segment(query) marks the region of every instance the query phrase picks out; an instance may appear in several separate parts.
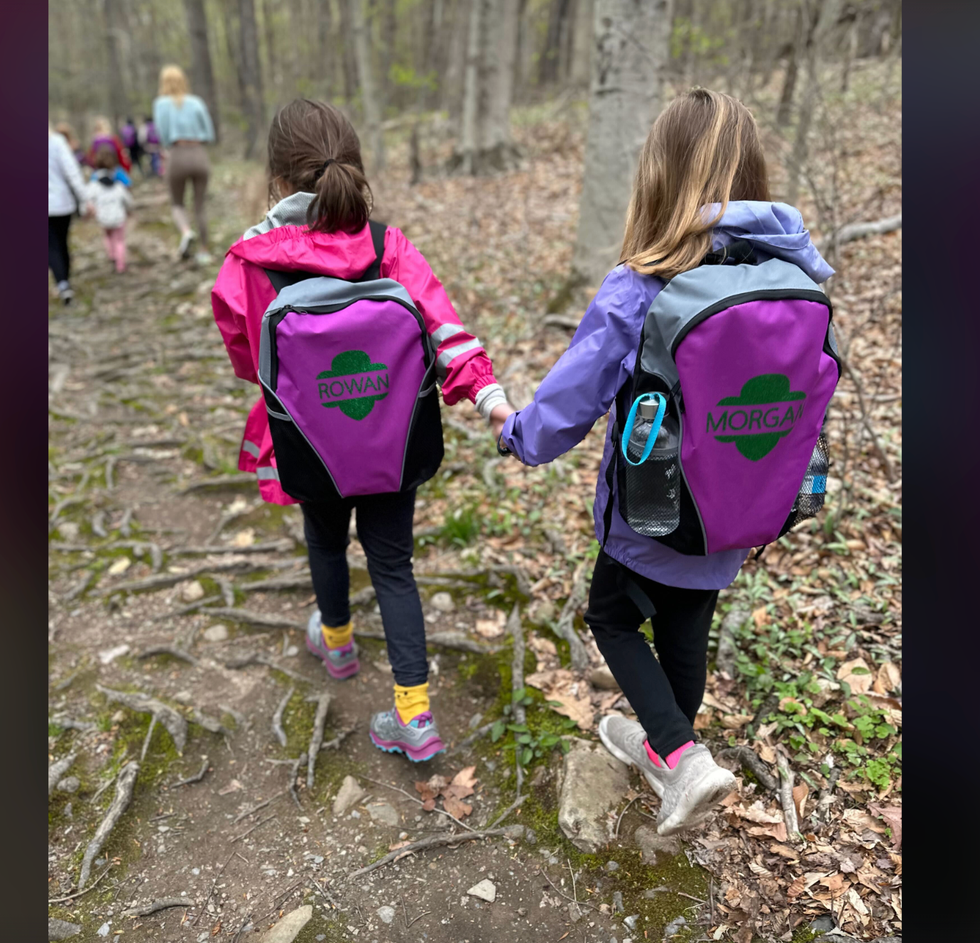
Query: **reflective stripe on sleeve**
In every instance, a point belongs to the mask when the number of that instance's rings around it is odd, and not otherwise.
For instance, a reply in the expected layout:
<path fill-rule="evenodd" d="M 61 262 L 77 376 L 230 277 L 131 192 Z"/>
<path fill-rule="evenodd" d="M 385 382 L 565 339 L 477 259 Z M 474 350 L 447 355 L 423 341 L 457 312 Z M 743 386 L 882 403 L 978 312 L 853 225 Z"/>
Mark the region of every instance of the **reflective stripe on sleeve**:
<path fill-rule="evenodd" d="M 280 477 L 277 468 L 270 466 L 266 467 L 259 467 L 256 472 L 258 480 L 272 480 L 279 481 Z"/>
<path fill-rule="evenodd" d="M 255 443 L 247 439 L 242 442 L 241 450 L 257 458 L 260 456 L 260 447 Z"/>
<path fill-rule="evenodd" d="M 443 324 L 429 335 L 433 348 L 436 348 L 445 341 L 454 336 L 461 333 L 466 333 L 465 329 L 462 325 L 450 324 Z"/>
<path fill-rule="evenodd" d="M 458 356 L 473 349 L 483 347 L 478 338 L 474 338 L 449 348 L 444 351 L 438 356 L 437 361 L 438 366 L 445 368 Z"/>

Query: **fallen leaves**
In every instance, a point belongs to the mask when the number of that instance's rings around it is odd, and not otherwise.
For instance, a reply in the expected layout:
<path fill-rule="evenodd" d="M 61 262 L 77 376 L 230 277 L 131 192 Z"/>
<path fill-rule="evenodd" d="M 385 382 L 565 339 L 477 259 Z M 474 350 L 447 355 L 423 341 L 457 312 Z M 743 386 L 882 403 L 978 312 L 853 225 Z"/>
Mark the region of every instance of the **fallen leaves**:
<path fill-rule="evenodd" d="M 528 686 L 541 690 L 552 704 L 556 712 L 573 719 L 581 730 L 592 730 L 594 715 L 590 688 L 587 682 L 576 679 L 572 672 L 566 669 L 551 669 L 546 671 L 536 672 L 526 677 L 525 681 Z M 617 691 L 608 696 L 613 703 L 621 697 Z"/>
<path fill-rule="evenodd" d="M 427 782 L 417 781 L 414 787 L 421 797 L 424 811 L 435 811 L 438 797 L 442 797 L 444 810 L 457 819 L 461 819 L 472 813 L 472 806 L 462 800 L 473 794 L 478 780 L 475 774 L 476 766 L 471 766 L 458 771 L 451 781 L 440 775 L 433 775 Z"/>
<path fill-rule="evenodd" d="M 841 664 L 837 673 L 837 679 L 848 684 L 853 694 L 863 694 L 871 689 L 874 677 L 863 658 L 859 657 Z"/>

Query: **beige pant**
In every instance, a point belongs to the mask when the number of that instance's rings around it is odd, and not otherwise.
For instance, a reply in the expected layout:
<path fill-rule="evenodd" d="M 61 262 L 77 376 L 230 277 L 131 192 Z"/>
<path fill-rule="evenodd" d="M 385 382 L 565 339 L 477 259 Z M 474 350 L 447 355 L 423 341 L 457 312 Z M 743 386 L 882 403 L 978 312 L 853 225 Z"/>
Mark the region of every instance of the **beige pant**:
<path fill-rule="evenodd" d="M 181 144 L 173 146 L 169 152 L 167 166 L 167 178 L 174 218 L 180 228 L 187 229 L 187 219 L 184 207 L 184 198 L 187 180 L 191 181 L 193 185 L 195 215 L 202 247 L 206 248 L 208 243 L 205 210 L 205 198 L 209 172 L 209 163 L 206 149 L 203 144 Z"/>

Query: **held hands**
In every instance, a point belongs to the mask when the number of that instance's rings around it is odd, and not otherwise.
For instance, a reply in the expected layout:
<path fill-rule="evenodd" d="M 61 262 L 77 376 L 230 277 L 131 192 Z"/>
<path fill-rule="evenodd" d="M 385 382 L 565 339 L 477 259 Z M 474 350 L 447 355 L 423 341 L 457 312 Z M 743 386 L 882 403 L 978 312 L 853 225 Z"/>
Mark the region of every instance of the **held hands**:
<path fill-rule="evenodd" d="M 513 406 L 505 402 L 494 407 L 490 414 L 490 425 L 493 436 L 495 442 L 499 440 L 505 420 L 512 413 L 516 411 Z"/>

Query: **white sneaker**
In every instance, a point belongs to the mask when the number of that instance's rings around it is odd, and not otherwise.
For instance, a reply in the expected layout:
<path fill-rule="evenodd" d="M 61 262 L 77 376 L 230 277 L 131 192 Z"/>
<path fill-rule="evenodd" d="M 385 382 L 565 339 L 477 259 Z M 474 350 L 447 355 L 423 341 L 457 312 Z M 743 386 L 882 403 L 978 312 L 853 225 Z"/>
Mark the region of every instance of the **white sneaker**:
<path fill-rule="evenodd" d="M 58 283 L 57 287 L 60 298 L 65 305 L 70 304 L 74 296 L 74 293 L 69 282 L 66 280 Z"/>
<path fill-rule="evenodd" d="M 185 259 L 189 257 L 191 244 L 196 238 L 196 234 L 191 229 L 182 234 L 179 245 L 179 255 L 181 259 Z"/>
<path fill-rule="evenodd" d="M 684 751 L 674 769 L 655 765 L 650 759 L 644 745 L 647 737 L 643 727 L 637 722 L 613 715 L 602 717 L 599 726 L 599 735 L 606 748 L 623 763 L 636 766 L 662 801 L 657 821 L 659 834 L 666 835 L 689 828 L 703 821 L 716 805 L 735 789 L 735 778 L 732 773 L 718 766 L 705 745 L 696 744 Z"/>

